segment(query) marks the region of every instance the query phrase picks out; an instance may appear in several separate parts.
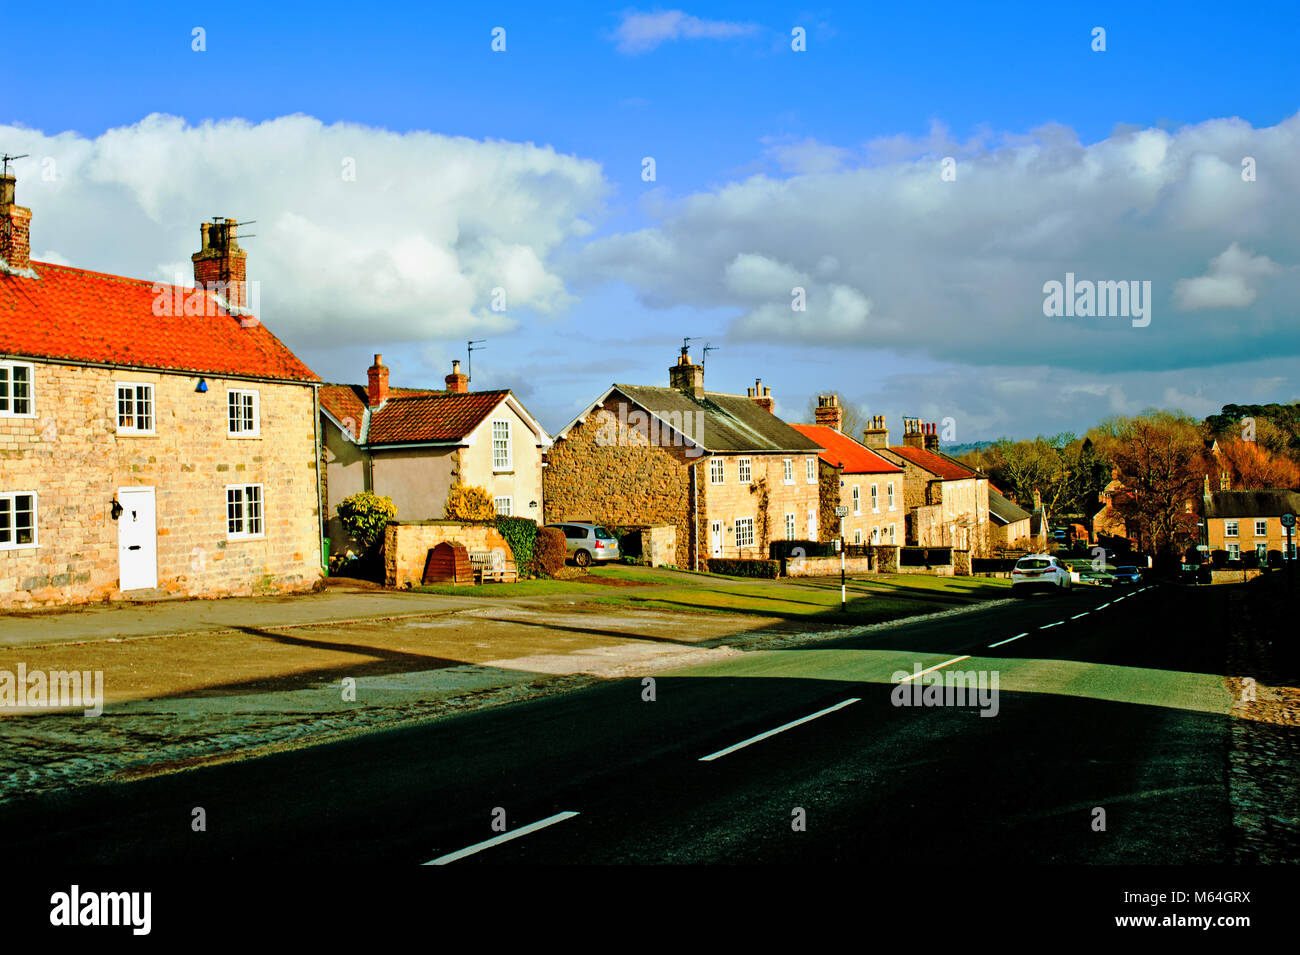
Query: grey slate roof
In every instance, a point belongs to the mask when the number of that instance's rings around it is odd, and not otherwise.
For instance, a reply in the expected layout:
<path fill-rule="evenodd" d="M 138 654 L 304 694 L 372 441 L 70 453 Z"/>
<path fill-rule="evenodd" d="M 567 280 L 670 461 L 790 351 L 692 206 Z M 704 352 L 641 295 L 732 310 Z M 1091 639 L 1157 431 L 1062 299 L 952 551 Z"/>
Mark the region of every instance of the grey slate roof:
<path fill-rule="evenodd" d="M 681 428 L 692 441 L 709 452 L 789 452 L 810 453 L 822 451 L 821 446 L 758 405 L 750 397 L 706 391 L 700 401 L 674 388 L 615 384 L 614 388 L 661 421 L 675 426 L 691 421 L 691 426 Z"/>
<path fill-rule="evenodd" d="M 1204 504 L 1205 516 L 1212 518 L 1234 518 L 1273 517 L 1288 513 L 1300 515 L 1300 492 L 1277 489 L 1256 490 L 1223 490 L 1211 492 Z"/>
<path fill-rule="evenodd" d="M 991 516 L 1002 524 L 1009 524 L 1031 518 L 1030 512 L 1026 511 L 1004 496 L 990 489 L 989 494 L 989 511 Z"/>

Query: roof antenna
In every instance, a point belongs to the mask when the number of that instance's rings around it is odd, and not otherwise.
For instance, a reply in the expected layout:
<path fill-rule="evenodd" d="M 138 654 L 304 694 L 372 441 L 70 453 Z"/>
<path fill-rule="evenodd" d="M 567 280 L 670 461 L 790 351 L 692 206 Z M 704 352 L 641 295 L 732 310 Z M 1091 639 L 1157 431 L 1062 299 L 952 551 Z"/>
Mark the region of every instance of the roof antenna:
<path fill-rule="evenodd" d="M 467 385 L 472 379 L 472 353 L 476 350 L 482 350 L 486 347 L 483 343 L 487 340 L 471 340 L 467 342 Z M 480 347 L 476 349 L 474 345 L 479 345 Z"/>
<path fill-rule="evenodd" d="M 9 163 L 14 160 L 22 158 L 27 158 L 30 154 L 13 155 L 5 153 L 0 158 L 3 163 L 3 176 L 9 176 Z"/>
<path fill-rule="evenodd" d="M 703 367 L 707 361 L 707 354 L 711 351 L 720 350 L 720 346 L 713 346 L 709 343 L 706 343 L 702 350 L 702 357 L 701 366 Z"/>

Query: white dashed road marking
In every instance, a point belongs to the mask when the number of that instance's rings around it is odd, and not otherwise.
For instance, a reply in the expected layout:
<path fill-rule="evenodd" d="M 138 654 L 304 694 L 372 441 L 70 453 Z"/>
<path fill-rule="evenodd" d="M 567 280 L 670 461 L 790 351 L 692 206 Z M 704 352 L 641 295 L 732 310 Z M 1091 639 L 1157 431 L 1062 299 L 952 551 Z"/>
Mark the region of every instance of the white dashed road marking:
<path fill-rule="evenodd" d="M 1016 636 L 988 645 L 988 648 L 994 648 L 1024 637 L 1028 635 L 1027 633 L 1023 633 Z"/>
<path fill-rule="evenodd" d="M 1061 625 L 1065 621 L 1058 621 L 1053 623 L 1044 625 L 1038 629 L 1047 629 L 1052 627 Z"/>
<path fill-rule="evenodd" d="M 579 812 L 567 811 L 558 813 L 523 827 L 504 833 L 493 838 L 426 862 L 424 865 L 444 865 L 531 833 L 554 824 L 577 816 Z"/>
<path fill-rule="evenodd" d="M 833 712 L 860 701 L 860 698 L 850 698 L 840 703 L 783 725 L 706 756 L 700 757 L 699 761 L 711 761 L 810 721 Z"/>

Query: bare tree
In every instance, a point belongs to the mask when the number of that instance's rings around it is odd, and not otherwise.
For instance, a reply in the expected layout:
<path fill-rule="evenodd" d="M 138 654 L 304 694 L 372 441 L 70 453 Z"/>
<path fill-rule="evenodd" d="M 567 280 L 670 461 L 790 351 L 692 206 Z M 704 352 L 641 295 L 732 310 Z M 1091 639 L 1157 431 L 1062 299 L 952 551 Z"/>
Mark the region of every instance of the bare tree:
<path fill-rule="evenodd" d="M 836 390 L 826 390 L 812 396 L 807 406 L 806 419 L 809 423 L 816 423 L 816 410 L 818 406 L 818 395 L 835 395 L 839 400 L 842 416 L 841 432 L 857 440 L 862 440 L 862 430 L 865 426 L 865 420 L 858 408 L 847 400 L 842 393 Z"/>

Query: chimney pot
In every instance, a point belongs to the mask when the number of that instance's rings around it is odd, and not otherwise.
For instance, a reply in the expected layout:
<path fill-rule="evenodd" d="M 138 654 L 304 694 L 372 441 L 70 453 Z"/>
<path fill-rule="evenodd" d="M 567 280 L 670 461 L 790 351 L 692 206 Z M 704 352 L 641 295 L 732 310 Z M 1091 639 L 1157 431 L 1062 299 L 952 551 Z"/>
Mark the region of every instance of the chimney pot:
<path fill-rule="evenodd" d="M 468 385 L 469 381 L 468 376 L 460 372 L 459 360 L 453 360 L 452 367 L 452 372 L 445 377 L 446 391 L 453 393 L 463 394 L 468 392 Z"/>
<path fill-rule="evenodd" d="M 818 406 L 815 411 L 815 424 L 830 427 L 837 431 L 842 431 L 843 412 L 835 395 L 818 396 Z"/>
<path fill-rule="evenodd" d="M 247 253 L 237 245 L 237 220 L 228 218 L 221 223 L 201 223 L 201 250 L 191 256 L 193 263 L 195 286 L 221 295 L 230 306 L 242 309 L 248 308 L 247 281 Z"/>
<path fill-rule="evenodd" d="M 703 377 L 704 373 L 703 366 L 692 363 L 687 346 L 683 347 L 678 362 L 669 368 L 669 381 L 670 387 L 698 400 L 703 399 L 705 394 Z"/>

